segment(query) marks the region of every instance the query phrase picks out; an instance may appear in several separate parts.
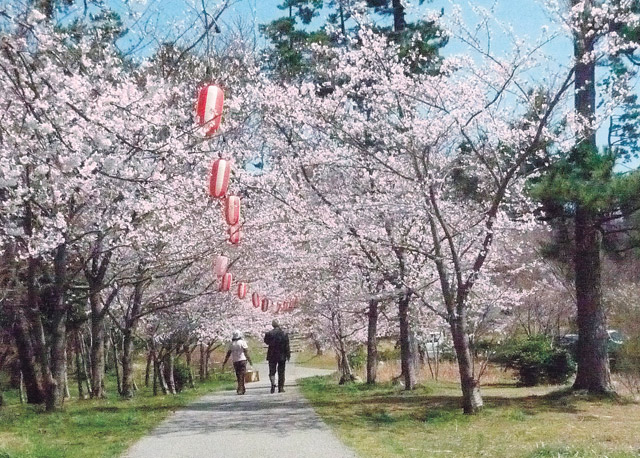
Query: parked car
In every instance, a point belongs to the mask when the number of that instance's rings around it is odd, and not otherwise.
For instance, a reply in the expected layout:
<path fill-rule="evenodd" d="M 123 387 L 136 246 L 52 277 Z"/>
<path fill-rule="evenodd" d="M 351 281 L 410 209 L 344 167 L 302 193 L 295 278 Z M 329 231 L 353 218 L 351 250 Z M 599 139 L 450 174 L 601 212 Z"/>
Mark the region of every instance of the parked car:
<path fill-rule="evenodd" d="M 617 354 L 625 339 L 624 335 L 620 331 L 611 329 L 607 330 L 608 338 L 607 346 L 609 355 L 611 368 L 614 369 L 617 358 Z M 575 359 L 577 355 L 578 334 L 565 334 L 556 338 L 555 342 L 558 347 L 563 348 L 570 352 Z"/>

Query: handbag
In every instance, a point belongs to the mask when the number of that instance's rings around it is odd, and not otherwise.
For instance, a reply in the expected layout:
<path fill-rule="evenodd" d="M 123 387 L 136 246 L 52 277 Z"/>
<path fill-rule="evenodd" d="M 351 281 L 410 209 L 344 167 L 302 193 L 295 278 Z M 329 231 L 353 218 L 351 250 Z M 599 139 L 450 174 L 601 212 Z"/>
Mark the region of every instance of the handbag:
<path fill-rule="evenodd" d="M 260 380 L 259 375 L 259 371 L 252 369 L 247 369 L 247 370 L 244 375 L 244 379 L 245 383 L 247 383 L 256 382 Z"/>

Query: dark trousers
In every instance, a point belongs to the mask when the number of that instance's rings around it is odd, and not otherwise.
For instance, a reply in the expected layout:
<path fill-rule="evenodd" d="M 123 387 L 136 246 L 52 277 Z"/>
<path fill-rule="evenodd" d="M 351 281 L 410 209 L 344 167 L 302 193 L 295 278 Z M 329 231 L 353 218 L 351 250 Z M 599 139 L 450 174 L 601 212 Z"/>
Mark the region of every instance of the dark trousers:
<path fill-rule="evenodd" d="M 268 361 L 269 367 L 269 376 L 272 377 L 276 374 L 276 370 L 278 374 L 278 388 L 281 389 L 284 387 L 285 379 L 285 369 L 286 361 L 284 360 L 282 361 Z"/>
<path fill-rule="evenodd" d="M 244 394 L 246 390 L 245 389 L 245 377 L 247 361 L 243 361 L 233 362 L 237 380 L 237 394 Z"/>

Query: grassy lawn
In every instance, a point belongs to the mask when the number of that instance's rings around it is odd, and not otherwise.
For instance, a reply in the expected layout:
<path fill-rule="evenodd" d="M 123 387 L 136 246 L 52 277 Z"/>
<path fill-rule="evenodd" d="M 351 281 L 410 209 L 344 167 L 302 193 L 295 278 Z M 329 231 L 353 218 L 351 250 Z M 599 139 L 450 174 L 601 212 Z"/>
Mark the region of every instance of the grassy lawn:
<path fill-rule="evenodd" d="M 601 399 L 571 394 L 556 387 L 521 388 L 509 383 L 481 388 L 486 408 L 477 416 L 464 416 L 460 408 L 460 393 L 458 384 L 451 382 L 429 382 L 413 392 L 403 392 L 400 388 L 387 384 L 371 388 L 364 384 L 338 386 L 334 377 L 315 377 L 302 381 L 302 390 L 321 416 L 332 426 L 342 440 L 365 457 L 598 457 L 640 457 L 640 405 L 623 400 Z"/>
<path fill-rule="evenodd" d="M 108 457 L 119 456 L 134 442 L 146 434 L 172 412 L 208 392 L 235 388 L 235 377 L 230 362 L 224 374 L 218 371 L 225 354 L 226 345 L 213 352 L 211 365 L 215 370 L 210 379 L 203 383 L 196 382 L 196 389 L 186 389 L 177 395 L 153 396 L 152 389 L 143 387 L 144 360 L 140 360 L 136 365 L 137 382 L 140 389 L 134 399 L 126 401 L 120 399 L 117 392 L 115 379 L 111 373 L 107 378 L 107 400 L 77 400 L 76 383 L 71 374 L 69 379 L 72 399 L 66 401 L 63 412 L 45 413 L 43 406 L 21 405 L 17 390 L 3 391 L 5 406 L 0 407 L 0 458 L 27 457 L 83 457 Z M 248 339 L 252 358 L 257 362 L 263 361 L 265 356 L 262 343 L 257 339 Z M 4 388 L 8 385 L 5 374 L 0 374 L 0 382 Z M 194 371 L 197 378 L 197 364 L 194 362 Z"/>
<path fill-rule="evenodd" d="M 337 365 L 336 358 L 333 351 L 329 350 L 322 355 L 317 355 L 315 349 L 305 347 L 294 355 L 296 364 L 305 367 L 324 369 L 333 370 L 337 370 Z"/>
<path fill-rule="evenodd" d="M 147 433 L 171 413 L 203 394 L 216 390 L 231 389 L 235 388 L 235 378 L 231 371 L 227 371 L 223 374 L 217 373 L 211 376 L 210 380 L 203 383 L 197 383 L 197 389 L 187 389 L 177 395 L 153 396 L 152 389 L 141 386 L 135 398 L 128 401 L 120 400 L 115 389 L 115 382 L 112 378 L 107 379 L 108 398 L 101 400 L 67 400 L 63 412 L 45 413 L 42 406 L 20 405 L 16 390 L 5 392 L 5 406 L 0 408 L 0 458 L 27 457 L 83 457 L 112 457 L 119 456 L 134 442 Z"/>

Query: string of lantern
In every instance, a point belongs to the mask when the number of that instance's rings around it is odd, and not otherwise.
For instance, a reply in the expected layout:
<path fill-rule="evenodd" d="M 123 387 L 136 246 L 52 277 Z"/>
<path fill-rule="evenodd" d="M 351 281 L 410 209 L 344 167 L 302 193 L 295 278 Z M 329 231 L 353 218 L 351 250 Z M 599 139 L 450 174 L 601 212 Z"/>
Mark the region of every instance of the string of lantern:
<path fill-rule="evenodd" d="M 209 196 L 222 202 L 224 215 L 228 227 L 227 231 L 229 244 L 238 245 L 241 239 L 241 230 L 240 215 L 241 201 L 239 196 L 228 195 L 229 181 L 231 169 L 231 163 L 228 159 L 218 158 L 212 164 L 209 182 Z M 207 137 L 213 136 L 219 128 L 221 123 L 224 103 L 224 93 L 219 86 L 212 84 L 207 84 L 199 90 L 196 109 L 196 122 L 202 129 L 203 134 Z M 231 291 L 234 278 L 232 273 L 228 272 L 229 266 L 229 258 L 222 254 L 217 256 L 214 262 L 214 273 L 220 281 L 219 291 L 224 292 Z M 266 297 L 261 297 L 258 292 L 252 292 L 251 301 L 254 308 L 267 312 L 269 309 L 273 310 L 273 301 Z M 276 303 L 275 313 L 280 313 L 294 309 L 298 304 L 298 298 L 291 300 Z M 243 282 L 237 282 L 237 297 L 243 300 L 247 295 L 249 288 L 248 284 Z"/>

